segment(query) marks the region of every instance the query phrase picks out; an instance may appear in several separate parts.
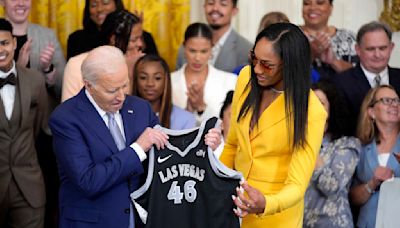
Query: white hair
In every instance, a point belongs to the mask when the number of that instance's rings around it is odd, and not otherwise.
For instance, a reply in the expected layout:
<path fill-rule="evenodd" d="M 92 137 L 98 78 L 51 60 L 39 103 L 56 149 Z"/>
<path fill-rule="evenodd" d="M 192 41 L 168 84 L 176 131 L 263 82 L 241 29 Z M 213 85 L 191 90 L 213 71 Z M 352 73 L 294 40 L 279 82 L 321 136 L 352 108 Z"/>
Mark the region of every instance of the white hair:
<path fill-rule="evenodd" d="M 114 74 L 122 67 L 127 67 L 124 55 L 121 50 L 113 46 L 101 46 L 94 49 L 90 51 L 88 55 L 83 62 L 81 67 L 81 71 L 83 79 L 89 82 L 94 85 L 100 76 L 105 75 Z"/>

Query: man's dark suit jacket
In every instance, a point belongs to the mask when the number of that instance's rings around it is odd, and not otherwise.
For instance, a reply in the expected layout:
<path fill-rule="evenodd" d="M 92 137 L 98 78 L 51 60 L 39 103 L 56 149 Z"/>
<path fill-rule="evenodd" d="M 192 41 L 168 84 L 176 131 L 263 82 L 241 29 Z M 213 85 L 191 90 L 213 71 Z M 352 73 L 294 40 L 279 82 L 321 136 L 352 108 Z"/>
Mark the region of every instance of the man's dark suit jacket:
<path fill-rule="evenodd" d="M 59 197 L 60 205 L 59 215 L 60 223 L 60 228 L 72 227 L 76 228 L 103 227 L 128 227 L 130 202 L 130 193 L 139 187 L 140 177 L 144 170 L 141 162 L 135 151 L 130 147 L 147 127 L 152 127 L 158 123 L 158 119 L 148 102 L 137 97 L 127 96 L 120 112 L 123 120 L 126 142 L 126 148 L 119 152 L 106 124 L 86 95 L 83 88 L 79 94 L 58 106 L 51 116 L 49 124 L 53 134 L 53 143 L 58 163 L 61 182 Z"/>
<path fill-rule="evenodd" d="M 20 127 L 14 124 L 11 127 L 9 122 L 6 117 L 5 110 L 2 100 L 0 98 L 0 201 L 3 200 L 8 189 L 9 183 L 13 177 L 26 200 L 34 208 L 43 207 L 45 204 L 45 188 L 42 173 L 39 165 L 35 148 L 35 141 L 40 129 L 47 129 L 47 95 L 43 76 L 39 73 L 33 70 L 22 67 L 16 66 L 17 75 L 16 98 L 17 99 L 17 93 L 20 98 L 20 102 L 15 101 L 15 104 L 21 103 L 18 108 L 14 107 L 11 119 L 15 118 L 19 118 Z"/>
<path fill-rule="evenodd" d="M 339 74 L 334 77 L 333 81 L 338 91 L 343 97 L 346 102 L 347 107 L 349 108 L 350 116 L 349 115 L 351 126 L 349 126 L 349 131 L 354 134 L 356 129 L 359 114 L 362 102 L 367 93 L 371 88 L 371 87 L 359 63 L 356 67 L 350 69 Z M 397 94 L 400 94 L 400 69 L 394 68 L 389 67 L 388 71 L 389 79 L 389 84 L 393 86 L 396 90 Z"/>

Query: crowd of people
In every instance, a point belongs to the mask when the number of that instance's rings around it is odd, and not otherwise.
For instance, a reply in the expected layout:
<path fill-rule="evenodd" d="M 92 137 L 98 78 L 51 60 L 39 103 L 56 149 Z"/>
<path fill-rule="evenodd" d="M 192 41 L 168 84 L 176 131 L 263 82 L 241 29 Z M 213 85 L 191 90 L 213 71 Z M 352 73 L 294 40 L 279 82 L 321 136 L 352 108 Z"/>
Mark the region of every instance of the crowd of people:
<path fill-rule="evenodd" d="M 178 131 L 196 129 L 211 117 L 220 117 L 220 127 L 212 128 L 202 139 L 219 161 L 227 167 L 240 172 L 244 177 L 231 197 L 234 208 L 229 212 L 242 219 L 241 227 L 320 227 L 375 228 L 381 184 L 400 176 L 400 70 L 388 65 L 393 47 L 391 27 L 379 21 L 366 22 L 357 32 L 327 24 L 333 10 L 333 0 L 303 0 L 302 13 L 304 24 L 295 26 L 284 13 L 276 11 L 266 13 L 260 22 L 257 37 L 253 43 L 238 34 L 232 26 L 232 20 L 238 12 L 238 0 L 204 0 L 204 12 L 207 23 L 196 22 L 188 25 L 178 52 L 176 66 L 170 67 L 159 53 L 152 35 L 144 30 L 142 16 L 125 9 L 122 0 L 86 0 L 83 15 L 83 29 L 73 32 L 68 39 L 66 59 L 53 30 L 28 21 L 32 1 L 1 0 L 5 14 L 0 23 L 0 227 L 62 228 L 67 227 L 144 227 L 129 196 L 142 185 L 150 160 L 148 153 L 152 147 L 159 149 L 167 147 L 169 136 L 155 125 Z"/>

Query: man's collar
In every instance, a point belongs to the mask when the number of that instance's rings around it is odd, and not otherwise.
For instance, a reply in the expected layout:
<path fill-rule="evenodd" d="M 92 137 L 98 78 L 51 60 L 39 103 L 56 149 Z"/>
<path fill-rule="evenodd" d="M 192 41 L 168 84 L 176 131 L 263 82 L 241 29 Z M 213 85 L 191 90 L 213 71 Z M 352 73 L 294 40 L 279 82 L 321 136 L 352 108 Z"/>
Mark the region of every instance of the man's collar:
<path fill-rule="evenodd" d="M 364 73 L 364 74 L 373 75 L 375 76 L 377 74 L 381 75 L 385 75 L 388 74 L 388 66 L 385 67 L 381 72 L 375 73 L 372 72 L 368 70 L 360 63 L 361 68 Z"/>
<path fill-rule="evenodd" d="M 13 64 L 12 68 L 8 71 L 6 72 L 4 72 L 0 70 L 0 78 L 6 78 L 10 73 L 14 73 L 14 74 L 17 78 L 17 73 L 15 65 L 15 61 L 13 59 Z"/>
<path fill-rule="evenodd" d="M 226 41 L 228 37 L 232 31 L 233 29 L 231 25 L 228 30 L 224 33 L 218 41 L 217 44 L 214 44 L 215 45 L 219 44 L 218 45 L 222 47 Z"/>

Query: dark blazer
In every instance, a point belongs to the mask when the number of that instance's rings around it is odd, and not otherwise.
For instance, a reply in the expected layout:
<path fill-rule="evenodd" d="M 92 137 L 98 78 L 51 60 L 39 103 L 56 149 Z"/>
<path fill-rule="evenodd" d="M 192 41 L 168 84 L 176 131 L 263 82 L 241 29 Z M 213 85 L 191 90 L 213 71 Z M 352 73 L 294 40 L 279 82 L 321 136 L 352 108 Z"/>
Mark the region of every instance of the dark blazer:
<path fill-rule="evenodd" d="M 35 148 L 35 139 L 41 128 L 46 128 L 47 120 L 47 95 L 43 76 L 39 73 L 33 70 L 22 67 L 16 66 L 18 85 L 15 93 L 19 93 L 20 101 L 20 125 L 13 135 L 11 132 L 11 127 L 6 117 L 3 103 L 1 99 L 0 108 L 0 201 L 4 199 L 6 193 L 11 179 L 14 177 L 16 183 L 24 196 L 30 205 L 35 208 L 41 207 L 45 205 L 45 188 L 42 173 L 38 163 L 37 154 Z"/>
<path fill-rule="evenodd" d="M 338 91 L 343 97 L 346 102 L 349 109 L 351 121 L 352 125 L 349 130 L 355 133 L 355 131 L 362 102 L 367 93 L 371 88 L 371 87 L 359 63 L 356 67 L 350 69 L 339 74 L 334 77 L 333 81 Z M 394 68 L 389 67 L 388 71 L 389 79 L 389 84 L 393 86 L 396 90 L 400 96 L 400 69 Z"/>
<path fill-rule="evenodd" d="M 129 194 L 138 188 L 141 175 L 144 171 L 142 164 L 134 150 L 129 147 L 141 134 L 148 127 L 152 127 L 158 123 L 158 119 L 148 102 L 137 97 L 127 96 L 120 112 L 122 116 L 126 140 L 126 148 L 119 151 L 105 123 L 87 97 L 83 88 L 78 95 L 64 102 L 53 113 L 49 122 L 53 135 L 53 143 L 58 163 L 61 182 L 59 198 L 60 204 L 59 209 L 60 228 L 69 227 L 128 227 L 130 202 Z"/>
<path fill-rule="evenodd" d="M 251 48 L 252 48 L 252 44 L 234 30 L 232 30 L 221 49 L 219 54 L 214 65 L 218 69 L 229 72 L 233 72 L 236 67 L 243 65 L 249 65 L 248 58 L 248 54 Z M 177 61 L 176 66 L 176 70 L 180 69 L 186 61 L 184 55 L 184 49 L 182 44 L 178 51 Z"/>

